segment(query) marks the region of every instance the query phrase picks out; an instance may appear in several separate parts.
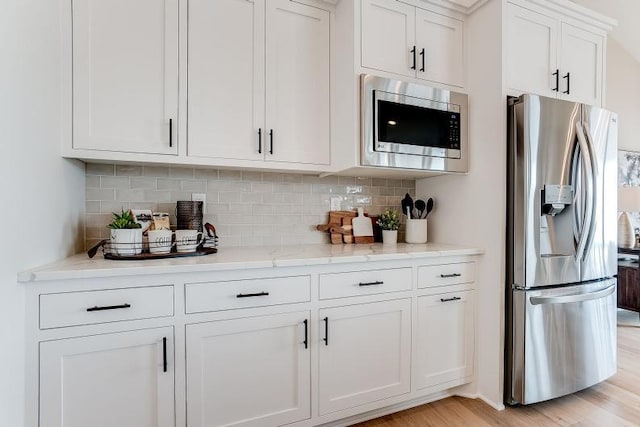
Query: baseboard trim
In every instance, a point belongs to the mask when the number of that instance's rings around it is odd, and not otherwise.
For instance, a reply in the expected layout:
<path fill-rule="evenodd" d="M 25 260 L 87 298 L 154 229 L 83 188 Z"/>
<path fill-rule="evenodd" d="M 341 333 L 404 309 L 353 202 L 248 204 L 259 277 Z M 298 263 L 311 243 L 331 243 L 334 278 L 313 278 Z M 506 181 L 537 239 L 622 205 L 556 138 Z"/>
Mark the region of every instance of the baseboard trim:
<path fill-rule="evenodd" d="M 431 394 L 405 402 L 388 406 L 361 414 L 356 415 L 320 425 L 322 427 L 344 427 L 382 417 L 387 415 L 405 410 L 449 397 L 454 396 L 454 394 L 447 392 L 436 392 L 438 393 Z"/>
<path fill-rule="evenodd" d="M 477 397 L 490 406 L 499 411 L 501 411 L 505 410 L 505 406 L 503 402 L 497 403 L 492 400 L 481 394 L 478 394 Z"/>

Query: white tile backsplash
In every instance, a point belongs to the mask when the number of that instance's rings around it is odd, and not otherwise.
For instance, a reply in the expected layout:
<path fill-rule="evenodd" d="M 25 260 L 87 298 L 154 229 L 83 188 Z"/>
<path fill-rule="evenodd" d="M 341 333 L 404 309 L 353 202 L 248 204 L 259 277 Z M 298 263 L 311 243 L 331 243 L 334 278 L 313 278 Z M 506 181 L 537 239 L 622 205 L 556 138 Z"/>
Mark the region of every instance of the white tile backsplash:
<path fill-rule="evenodd" d="M 362 207 L 371 214 L 378 214 L 388 208 L 400 209 L 400 201 L 406 192 L 415 196 L 415 180 L 331 176 L 323 178 L 310 175 L 252 171 L 201 169 L 184 167 L 138 166 L 99 164 L 86 164 L 86 189 L 87 201 L 85 241 L 87 247 L 108 236 L 107 226 L 112 212 L 129 209 L 150 209 L 171 214 L 171 224 L 175 225 L 175 201 L 190 200 L 192 192 L 206 194 L 207 199 L 204 220 L 215 225 L 220 237 L 220 247 L 285 244 L 329 243 L 328 234 L 314 230 L 317 224 L 327 222 L 331 197 L 340 197 L 343 211 Z"/>

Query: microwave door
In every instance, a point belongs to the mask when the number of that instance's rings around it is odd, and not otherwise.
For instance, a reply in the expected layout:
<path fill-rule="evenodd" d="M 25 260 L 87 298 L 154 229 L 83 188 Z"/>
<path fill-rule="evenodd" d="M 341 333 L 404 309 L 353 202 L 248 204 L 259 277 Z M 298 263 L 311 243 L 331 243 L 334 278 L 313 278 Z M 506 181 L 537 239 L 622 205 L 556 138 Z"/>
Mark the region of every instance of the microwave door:
<path fill-rule="evenodd" d="M 468 95 L 418 84 L 368 75 L 361 75 L 361 140 L 360 165 L 365 166 L 397 168 L 431 171 L 468 172 L 467 118 Z"/>
<path fill-rule="evenodd" d="M 374 91 L 374 150 L 379 152 L 409 154 L 423 156 L 460 159 L 461 155 L 460 146 L 460 110 L 459 106 L 444 102 L 430 100 L 380 91 Z"/>

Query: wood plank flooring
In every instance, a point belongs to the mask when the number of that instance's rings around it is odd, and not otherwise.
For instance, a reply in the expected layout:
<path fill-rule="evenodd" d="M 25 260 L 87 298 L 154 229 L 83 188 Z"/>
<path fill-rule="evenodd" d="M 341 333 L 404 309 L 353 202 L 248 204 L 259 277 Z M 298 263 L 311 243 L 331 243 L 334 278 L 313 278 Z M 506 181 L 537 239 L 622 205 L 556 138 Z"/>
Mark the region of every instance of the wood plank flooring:
<path fill-rule="evenodd" d="M 595 426 L 601 427 L 618 426 L 640 426 L 640 324 L 637 313 L 620 310 L 618 314 L 618 373 L 607 381 L 590 388 L 565 397 L 524 407 L 508 407 L 503 411 L 497 411 L 480 400 L 452 397 L 356 425 L 360 427 L 486 426 Z"/>

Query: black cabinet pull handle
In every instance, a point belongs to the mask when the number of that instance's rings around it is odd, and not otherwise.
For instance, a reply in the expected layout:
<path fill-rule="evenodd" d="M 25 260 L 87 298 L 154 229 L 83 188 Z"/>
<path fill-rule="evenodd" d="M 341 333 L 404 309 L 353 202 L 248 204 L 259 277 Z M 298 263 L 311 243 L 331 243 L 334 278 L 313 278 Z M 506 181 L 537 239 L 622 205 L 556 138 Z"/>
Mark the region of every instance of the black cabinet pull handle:
<path fill-rule="evenodd" d="M 308 347 L 308 319 L 305 319 L 303 323 L 304 323 L 304 346 L 306 350 Z"/>
<path fill-rule="evenodd" d="M 262 132 L 261 128 L 259 128 L 258 133 L 258 138 L 259 136 L 258 143 L 259 141 L 258 153 L 261 154 L 262 152 Z"/>
<path fill-rule="evenodd" d="M 239 298 L 257 297 L 262 296 L 268 296 L 269 294 L 269 292 L 259 292 L 259 293 L 241 294 L 237 294 L 236 297 Z"/>
<path fill-rule="evenodd" d="M 551 89 L 554 91 L 558 92 L 559 90 L 559 69 L 555 69 L 557 70 L 551 75 L 555 76 L 555 88 Z"/>
<path fill-rule="evenodd" d="M 269 135 L 270 137 L 270 145 L 269 154 L 272 155 L 273 155 L 273 129 L 270 129 Z"/>
<path fill-rule="evenodd" d="M 416 46 L 413 46 L 413 49 L 409 52 L 412 54 L 413 58 L 413 62 L 411 68 L 412 70 L 416 70 Z"/>
<path fill-rule="evenodd" d="M 454 273 L 450 274 L 441 274 L 440 277 L 443 278 L 448 278 L 459 277 L 462 275 L 459 273 Z"/>
<path fill-rule="evenodd" d="M 381 285 L 385 283 L 382 281 L 375 281 L 373 282 L 361 282 L 357 285 L 360 286 L 366 286 Z"/>
<path fill-rule="evenodd" d="M 448 302 L 461 300 L 461 297 L 452 297 L 450 298 L 441 298 L 440 301 L 443 302 Z"/>
<path fill-rule="evenodd" d="M 91 307 L 86 309 L 87 312 L 101 311 L 108 310 L 122 309 L 129 308 L 132 306 L 126 302 L 125 304 L 109 306 L 97 306 Z"/>
<path fill-rule="evenodd" d="M 564 76 L 562 78 L 567 80 L 567 89 L 562 93 L 569 94 L 570 94 L 570 73 L 569 72 Z"/>
<path fill-rule="evenodd" d="M 167 338 L 165 337 L 163 337 L 163 372 L 167 372 Z"/>
<path fill-rule="evenodd" d="M 324 343 L 325 341 L 325 346 L 328 346 L 328 330 L 329 332 L 328 325 L 328 317 L 326 317 L 322 320 L 325 322 L 325 336 L 323 339 Z"/>
<path fill-rule="evenodd" d="M 169 147 L 172 147 L 172 135 L 173 133 L 172 128 L 173 128 L 172 124 L 172 120 L 170 117 L 169 122 Z"/>
<path fill-rule="evenodd" d="M 424 72 L 425 70 L 425 48 L 422 48 L 422 49 L 420 52 L 422 62 L 422 66 L 420 70 L 418 71 Z"/>

